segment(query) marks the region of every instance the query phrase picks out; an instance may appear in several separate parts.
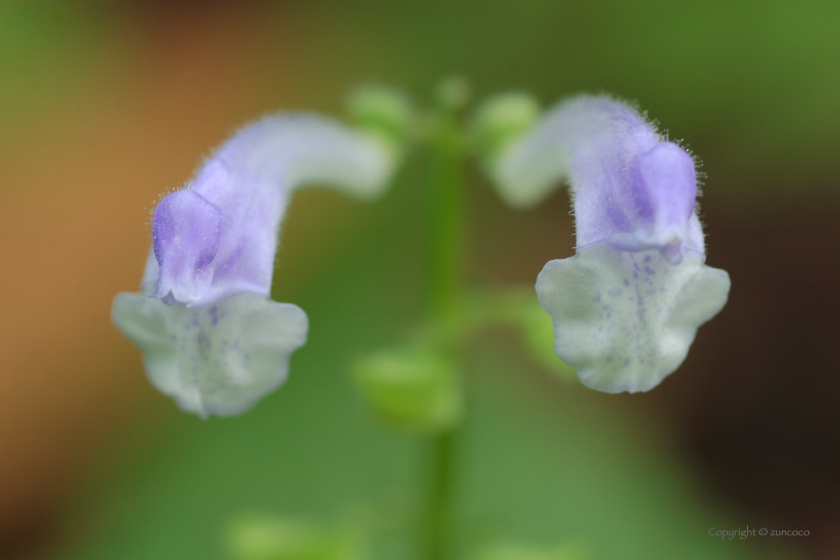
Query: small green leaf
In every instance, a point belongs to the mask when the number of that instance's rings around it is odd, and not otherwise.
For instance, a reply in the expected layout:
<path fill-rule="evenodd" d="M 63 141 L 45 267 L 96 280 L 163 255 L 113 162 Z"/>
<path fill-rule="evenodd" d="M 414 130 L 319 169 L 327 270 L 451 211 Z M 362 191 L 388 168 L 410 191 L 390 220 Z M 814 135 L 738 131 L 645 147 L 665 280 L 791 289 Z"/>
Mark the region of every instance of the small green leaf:
<path fill-rule="evenodd" d="M 358 560 L 361 556 L 360 539 L 348 533 L 295 519 L 279 517 L 263 514 L 254 513 L 242 515 L 231 522 L 227 528 L 225 535 L 225 543 L 231 557 L 235 560 Z"/>
<path fill-rule="evenodd" d="M 462 411 L 462 395 L 459 375 L 453 362 L 445 356 L 428 350 L 411 348 L 407 349 L 381 351 L 363 358 L 355 364 L 354 375 L 357 385 L 371 407 L 384 420 L 397 426 L 424 432 L 432 432 L 449 429 L 459 421 Z"/>

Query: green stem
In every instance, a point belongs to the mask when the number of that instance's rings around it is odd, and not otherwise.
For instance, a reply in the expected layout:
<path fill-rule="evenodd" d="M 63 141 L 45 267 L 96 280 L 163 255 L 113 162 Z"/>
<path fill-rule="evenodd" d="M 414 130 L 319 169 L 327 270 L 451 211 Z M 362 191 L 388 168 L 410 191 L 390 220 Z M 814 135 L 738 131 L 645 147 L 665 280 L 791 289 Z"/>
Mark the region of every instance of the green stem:
<path fill-rule="evenodd" d="M 463 141 L 453 115 L 442 112 L 437 117 L 431 141 L 432 145 L 431 179 L 429 187 L 429 204 L 427 216 L 428 245 L 428 282 L 427 289 L 428 307 L 433 320 L 444 320 L 450 315 L 456 299 L 460 276 L 462 183 L 463 179 Z"/>
<path fill-rule="evenodd" d="M 438 104 L 429 141 L 432 159 L 427 219 L 427 271 L 426 292 L 429 319 L 434 323 L 441 324 L 448 320 L 454 311 L 459 289 L 461 268 L 462 216 L 464 142 L 462 129 L 456 116 L 466 100 L 462 82 L 450 81 L 442 83 L 438 93 Z M 429 477 L 429 498 L 426 525 L 428 560 L 442 560 L 451 538 L 451 500 L 455 431 L 449 430 L 432 437 L 428 467 Z"/>
<path fill-rule="evenodd" d="M 452 516 L 450 509 L 453 470 L 454 432 L 450 430 L 437 435 L 430 443 L 430 455 L 429 470 L 431 475 L 427 525 L 427 543 L 428 559 L 433 560 L 441 560 L 446 557 L 446 550 L 451 540 L 451 524 Z"/>

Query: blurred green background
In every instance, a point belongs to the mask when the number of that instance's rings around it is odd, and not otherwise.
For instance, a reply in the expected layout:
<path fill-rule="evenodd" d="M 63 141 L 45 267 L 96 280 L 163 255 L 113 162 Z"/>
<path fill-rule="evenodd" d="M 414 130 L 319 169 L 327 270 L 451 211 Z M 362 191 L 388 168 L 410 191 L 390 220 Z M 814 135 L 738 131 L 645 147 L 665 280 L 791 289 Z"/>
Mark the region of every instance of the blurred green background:
<path fill-rule="evenodd" d="M 370 510 L 411 528 L 415 507 L 422 502 L 424 440 L 382 427 L 366 412 L 349 379 L 351 359 L 394 342 L 420 319 L 425 155 L 411 156 L 386 199 L 368 206 L 318 188 L 299 193 L 288 212 L 275 276 L 274 299 L 298 303 L 311 317 L 310 342 L 294 355 L 288 384 L 241 418 L 203 421 L 181 413 L 145 381 L 138 352 L 109 324 L 110 303 L 116 292 L 136 290 L 148 244 L 147 215 L 161 191 L 184 183 L 203 155 L 242 123 L 278 109 L 308 109 L 342 117 L 345 95 L 359 84 L 391 84 L 426 106 L 437 81 L 455 73 L 470 79 L 477 101 L 499 91 L 528 90 L 546 105 L 576 92 L 609 92 L 637 102 L 675 138 L 685 138 L 708 173 L 702 203 L 711 266 L 728 269 L 734 283 L 729 303 L 719 317 L 702 328 L 685 364 L 651 394 L 607 396 L 557 378 L 531 362 L 513 333 L 498 329 L 472 341 L 467 356 L 469 412 L 458 439 L 455 503 L 460 558 L 469 546 L 509 540 L 548 546 L 558 542 L 581 545 L 592 559 L 836 558 L 840 551 L 840 382 L 837 368 L 840 178 L 840 4 L 796 2 L 644 2 L 315 0 L 307 2 L 223 2 L 0 3 L 0 299 L 0 557 L 15 559 L 226 559 L 221 537 L 232 518 L 249 511 L 319 520 L 355 518 Z M 515 212 L 503 206 L 473 165 L 468 172 L 466 266 L 468 283 L 481 288 L 531 284 L 546 261 L 573 254 L 573 231 L 566 194 L 559 192 L 535 211 Z M 707 531 L 747 527 L 811 531 L 808 537 L 713 538 Z M 383 558 L 413 558 L 410 548 L 392 538 L 378 553 Z"/>

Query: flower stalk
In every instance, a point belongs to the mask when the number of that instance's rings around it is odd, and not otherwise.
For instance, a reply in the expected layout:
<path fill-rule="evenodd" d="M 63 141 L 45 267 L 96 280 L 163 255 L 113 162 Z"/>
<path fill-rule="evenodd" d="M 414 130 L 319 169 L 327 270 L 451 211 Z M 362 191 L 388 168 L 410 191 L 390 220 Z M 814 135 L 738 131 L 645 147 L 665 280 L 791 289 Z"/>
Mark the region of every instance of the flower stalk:
<path fill-rule="evenodd" d="M 463 169 L 467 145 L 460 117 L 468 96 L 466 85 L 462 80 L 453 78 L 442 82 L 438 88 L 435 108 L 427 141 L 431 159 L 426 221 L 427 233 L 427 264 L 426 291 L 427 313 L 432 324 L 444 324 L 455 311 L 459 294 L 462 263 L 463 220 L 462 215 L 463 187 Z M 453 426 L 431 436 L 428 446 L 429 499 L 424 534 L 429 560 L 439 560 L 445 557 L 446 550 L 451 540 L 451 503 L 457 433 Z"/>

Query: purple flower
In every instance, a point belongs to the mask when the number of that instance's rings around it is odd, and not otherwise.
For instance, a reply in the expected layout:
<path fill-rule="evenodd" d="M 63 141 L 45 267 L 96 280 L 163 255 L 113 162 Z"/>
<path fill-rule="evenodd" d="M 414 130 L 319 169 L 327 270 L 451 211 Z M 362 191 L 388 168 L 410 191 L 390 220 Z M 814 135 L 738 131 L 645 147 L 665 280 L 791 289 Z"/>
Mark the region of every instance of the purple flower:
<path fill-rule="evenodd" d="M 182 409 L 204 416 L 240 414 L 254 405 L 258 400 L 284 382 L 291 353 L 305 343 L 308 324 L 306 314 L 295 305 L 274 302 L 269 299 L 280 225 L 293 189 L 309 183 L 330 184 L 360 197 L 372 197 L 382 193 L 395 161 L 390 150 L 377 141 L 327 119 L 311 115 L 280 115 L 265 118 L 239 131 L 199 169 L 193 181 L 184 188 L 165 197 L 156 207 L 152 223 L 153 241 L 141 285 L 142 293 L 118 295 L 114 303 L 113 320 L 123 333 L 142 349 L 149 379 L 161 391 L 173 397 Z"/>
<path fill-rule="evenodd" d="M 730 282 L 727 272 L 705 266 L 704 236 L 696 211 L 696 174 L 693 158 L 677 145 L 664 139 L 649 122 L 626 104 L 602 96 L 582 96 L 558 104 L 533 130 L 510 145 L 497 162 L 493 172 L 502 197 L 515 206 L 529 206 L 542 200 L 562 178 L 570 183 L 576 224 L 576 256 L 549 262 L 538 277 L 536 287 L 540 303 L 552 316 L 555 328 L 555 349 L 559 356 L 577 369 L 581 381 L 589 387 L 607 392 L 646 391 L 656 386 L 683 362 L 699 326 L 721 311 L 728 297 Z"/>

